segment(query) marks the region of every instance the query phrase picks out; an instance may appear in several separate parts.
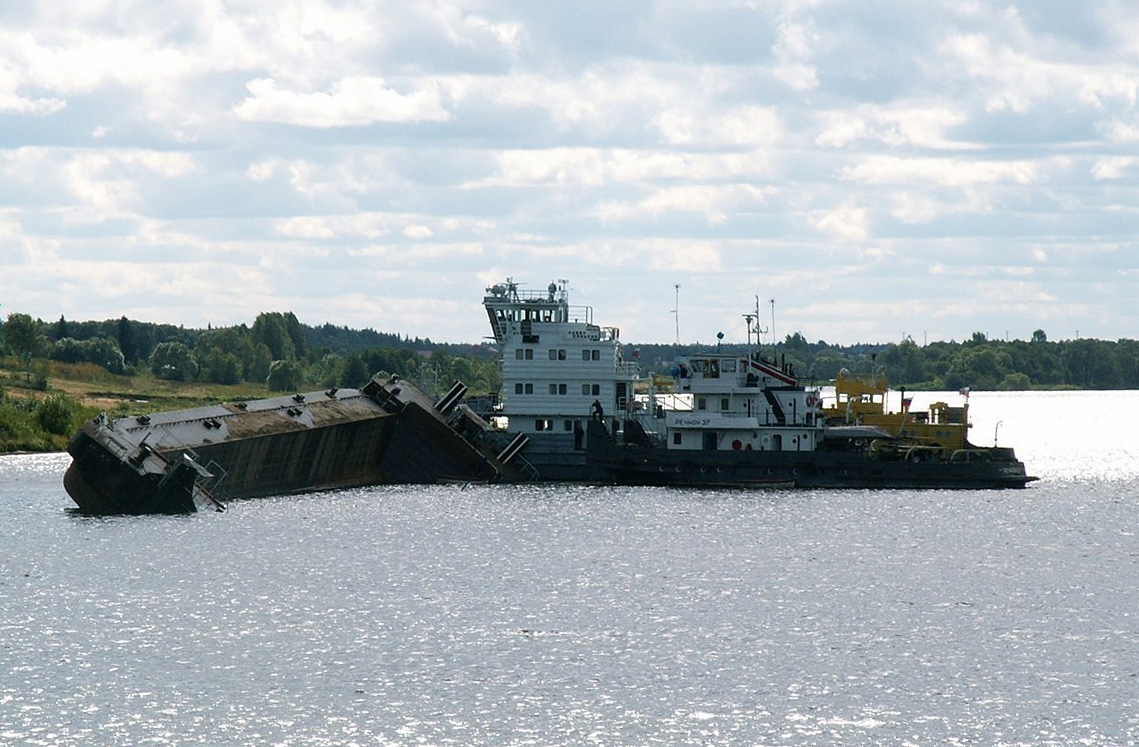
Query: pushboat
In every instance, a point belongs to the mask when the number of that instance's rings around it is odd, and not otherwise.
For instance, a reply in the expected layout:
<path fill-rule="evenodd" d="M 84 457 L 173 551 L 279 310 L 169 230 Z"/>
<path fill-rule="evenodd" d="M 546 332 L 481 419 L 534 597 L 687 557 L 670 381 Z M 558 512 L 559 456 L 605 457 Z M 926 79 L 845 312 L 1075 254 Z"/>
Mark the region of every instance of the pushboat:
<path fill-rule="evenodd" d="M 968 441 L 968 407 L 936 403 L 924 411 L 887 411 L 885 377 L 858 378 L 839 372 L 834 403 L 825 403 L 820 388 L 802 385 L 791 365 L 759 352 L 701 352 L 678 358 L 670 375 L 641 377 L 639 363 L 624 358 L 619 328 L 596 325 L 590 306 L 571 305 L 566 282 L 529 292 L 509 278 L 487 289 L 482 302 L 501 357 L 503 388 L 498 406 L 479 412 L 463 401 L 468 389 L 461 381 L 437 398 L 401 378 L 372 379 L 359 389 L 335 389 L 111 419 L 105 413 L 85 423 L 67 445 L 73 460 L 64 478 L 65 489 L 80 509 L 95 514 L 187 513 L 203 508 L 222 509 L 230 500 L 378 484 L 565 482 L 600 484 L 756 488 L 921 488 L 976 489 L 1022 488 L 1033 481 L 1012 448 L 976 446 Z"/>

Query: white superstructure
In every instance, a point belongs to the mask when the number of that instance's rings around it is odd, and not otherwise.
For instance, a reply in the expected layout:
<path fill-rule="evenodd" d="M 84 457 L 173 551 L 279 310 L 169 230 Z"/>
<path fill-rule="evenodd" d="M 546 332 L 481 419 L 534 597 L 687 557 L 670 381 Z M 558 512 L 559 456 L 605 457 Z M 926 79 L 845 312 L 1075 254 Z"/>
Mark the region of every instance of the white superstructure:
<path fill-rule="evenodd" d="M 634 382 L 638 376 L 638 364 L 624 361 L 617 327 L 600 327 L 593 323 L 591 306 L 570 306 L 566 281 L 551 283 L 545 291 L 524 291 L 510 278 L 504 283 L 488 288 L 483 302 L 497 343 L 501 351 L 503 387 L 502 415 L 508 418 L 510 430 L 524 433 L 545 432 L 580 433 L 583 422 L 600 411 L 604 417 L 623 417 L 634 396 Z"/>
<path fill-rule="evenodd" d="M 670 411 L 665 414 L 669 448 L 678 450 L 815 451 L 821 438 L 823 423 L 817 412 L 821 404 L 817 391 L 800 387 L 790 370 L 758 355 L 696 354 L 682 359 L 674 371 L 676 390 L 691 396 L 691 409 Z"/>

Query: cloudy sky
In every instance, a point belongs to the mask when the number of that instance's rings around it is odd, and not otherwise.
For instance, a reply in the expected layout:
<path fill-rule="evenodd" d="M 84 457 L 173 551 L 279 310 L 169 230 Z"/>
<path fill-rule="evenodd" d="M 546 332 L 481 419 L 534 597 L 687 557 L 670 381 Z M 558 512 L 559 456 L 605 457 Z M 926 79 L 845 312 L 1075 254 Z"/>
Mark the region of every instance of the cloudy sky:
<path fill-rule="evenodd" d="M 489 333 L 480 303 L 485 287 L 509 277 L 534 290 L 566 278 L 574 303 L 592 305 L 597 322 L 620 327 L 627 342 L 744 340 L 743 312 L 775 302 L 775 330 L 833 342 L 964 339 L 974 332 L 1023 340 L 1042 328 L 1050 339 L 1139 337 L 1139 17 L 1132 0 L 700 0 L 534 2 L 530 0 L 0 0 L 0 316 L 20 311 L 47 320 L 129 318 L 197 327 L 250 323 L 260 311 L 293 311 L 304 322 L 366 327 L 453 342 L 476 342 Z"/>

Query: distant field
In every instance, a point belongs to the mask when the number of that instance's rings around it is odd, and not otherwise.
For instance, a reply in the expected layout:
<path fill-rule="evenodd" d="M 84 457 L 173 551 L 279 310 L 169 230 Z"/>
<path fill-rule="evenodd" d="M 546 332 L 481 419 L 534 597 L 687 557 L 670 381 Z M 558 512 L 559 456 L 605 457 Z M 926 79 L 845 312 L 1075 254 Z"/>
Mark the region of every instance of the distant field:
<path fill-rule="evenodd" d="M 117 416 L 191 407 L 211 403 L 261 398 L 269 395 L 267 386 L 254 384 L 216 385 L 197 382 L 183 383 L 157 379 L 149 374 L 130 376 L 115 375 L 96 365 L 85 363 L 74 364 L 43 361 L 33 362 L 31 374 L 24 372 L 15 358 L 0 358 L 0 453 L 18 451 L 51 451 L 63 449 L 70 435 L 88 418 L 102 412 Z M 55 434 L 45 428 L 45 418 L 38 416 L 37 407 L 46 400 L 62 395 L 68 399 L 72 417 L 66 427 L 55 427 Z"/>

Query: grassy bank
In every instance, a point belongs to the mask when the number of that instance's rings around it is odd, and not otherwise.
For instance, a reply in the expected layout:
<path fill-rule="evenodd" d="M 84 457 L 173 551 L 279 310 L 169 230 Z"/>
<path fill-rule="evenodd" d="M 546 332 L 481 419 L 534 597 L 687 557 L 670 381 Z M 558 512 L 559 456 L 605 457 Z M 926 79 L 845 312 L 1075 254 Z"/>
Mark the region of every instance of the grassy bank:
<path fill-rule="evenodd" d="M 15 358 L 0 358 L 0 453 L 60 451 L 64 449 L 69 438 L 85 420 L 103 411 L 114 417 L 268 396 L 269 392 L 264 385 L 241 384 L 233 386 L 175 382 L 157 379 L 148 373 L 127 376 L 115 375 L 94 364 L 69 364 L 35 360 L 28 371 Z"/>

